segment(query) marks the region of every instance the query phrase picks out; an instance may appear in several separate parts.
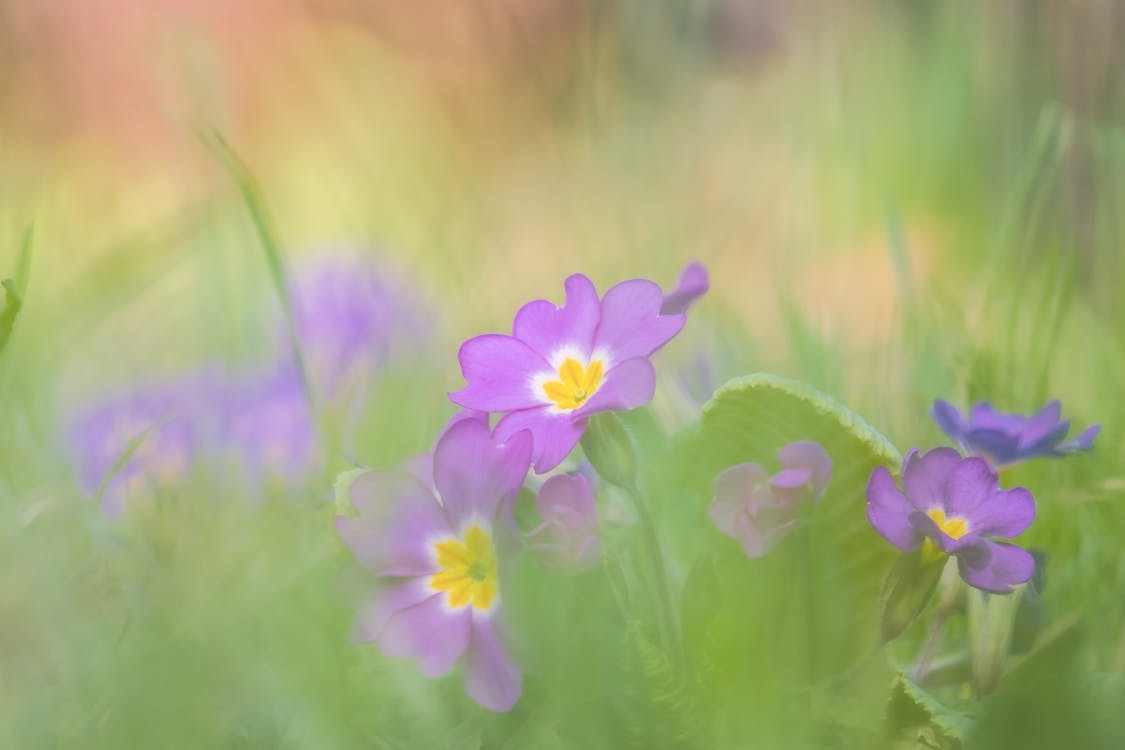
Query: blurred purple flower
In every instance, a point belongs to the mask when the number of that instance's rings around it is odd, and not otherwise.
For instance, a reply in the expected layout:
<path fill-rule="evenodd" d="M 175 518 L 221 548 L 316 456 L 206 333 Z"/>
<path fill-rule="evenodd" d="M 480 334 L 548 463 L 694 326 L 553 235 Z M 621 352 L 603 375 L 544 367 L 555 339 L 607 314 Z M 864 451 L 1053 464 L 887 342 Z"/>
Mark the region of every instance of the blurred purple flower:
<path fill-rule="evenodd" d="M 870 477 L 866 491 L 868 519 L 878 533 L 903 551 L 913 551 L 924 545 L 926 555 L 955 555 L 963 581 L 976 588 L 999 594 L 1010 593 L 1012 586 L 1029 581 L 1035 570 L 1034 557 L 1020 547 L 991 540 L 985 537 L 1016 537 L 1031 524 L 1035 516 L 1035 505 L 1031 493 L 1023 488 L 999 489 L 997 472 L 984 459 L 977 457 L 964 458 L 954 449 L 942 446 L 922 455 L 915 449 L 907 455 L 903 467 L 901 492 L 886 467 L 877 467 Z"/>
<path fill-rule="evenodd" d="M 322 466 L 324 458 L 322 444 L 303 385 L 294 367 L 282 367 L 274 373 L 229 384 L 221 404 L 223 408 L 222 441 L 241 475 L 262 486 L 294 482 L 309 476 Z M 221 403 L 211 403 L 211 409 L 217 409 Z"/>
<path fill-rule="evenodd" d="M 710 507 L 710 517 L 722 533 L 740 541 L 747 556 L 753 558 L 763 556 L 796 525 L 801 503 L 817 500 L 823 493 L 832 473 L 832 462 L 821 446 L 813 441 L 799 441 L 785 446 L 777 453 L 782 470 L 770 477 L 762 465 L 755 463 L 738 464 L 721 472 L 714 481 L 714 499 Z"/>
<path fill-rule="evenodd" d="M 1100 431 L 1100 425 L 1090 426 L 1074 439 L 1063 443 L 1070 426 L 1069 420 L 1060 421 L 1061 407 L 1057 400 L 1051 401 L 1039 412 L 1029 417 L 1018 414 L 1000 412 L 992 408 L 988 402 L 981 402 L 971 407 L 967 419 L 949 402 L 937 398 L 934 403 L 931 413 L 940 428 L 966 452 L 986 457 L 998 467 L 1004 467 L 1028 459 L 1046 456 L 1054 457 L 1091 449 L 1095 437 Z"/>
<path fill-rule="evenodd" d="M 417 346 L 430 332 L 426 313 L 417 302 L 418 295 L 404 278 L 361 260 L 342 257 L 318 257 L 313 261 L 295 266 L 289 273 L 288 291 L 293 310 L 295 327 L 312 385 L 318 397 L 335 401 L 361 395 L 366 381 L 395 356 Z"/>
<path fill-rule="evenodd" d="M 463 658 L 463 682 L 471 698 L 493 711 L 508 711 L 521 693 L 521 671 L 509 657 L 499 629 L 500 589 L 496 532 L 502 530 L 502 511 L 515 501 L 531 463 L 531 435 L 519 432 L 503 444 L 490 434 L 487 424 L 471 417 L 453 422 L 435 445 L 431 476 L 424 482 L 406 472 L 369 470 L 353 480 L 348 495 L 359 517 L 337 516 L 335 528 L 360 562 L 386 583 L 373 605 L 361 613 L 357 628 L 361 642 L 375 641 L 389 655 L 415 658 L 425 676 L 442 675 Z"/>
<path fill-rule="evenodd" d="M 68 429 L 68 440 L 75 459 L 79 483 L 89 494 L 95 494 L 108 478 L 102 497 L 102 508 L 110 516 L 119 516 L 128 500 L 152 496 L 155 492 L 184 480 L 189 475 L 212 426 L 200 417 L 200 407 L 212 397 L 215 385 L 203 377 L 195 379 L 141 388 L 122 395 L 109 397 L 91 404 L 72 419 Z M 136 446 L 123 465 L 110 477 L 116 464 L 123 459 L 135 440 Z"/>
<path fill-rule="evenodd" d="M 512 335 L 486 334 L 463 343 L 458 356 L 467 385 L 449 397 L 460 406 L 481 411 L 505 413 L 496 429 L 501 440 L 527 428 L 534 438 L 533 463 L 538 474 L 546 472 L 563 461 L 582 437 L 589 416 L 602 411 L 632 409 L 648 403 L 654 395 L 655 371 L 649 357 L 679 332 L 685 321 L 684 315 L 660 315 L 664 298 L 658 284 L 640 278 L 616 284 L 600 299 L 591 280 L 580 273 L 566 279 L 566 303 L 561 308 L 544 299 L 525 304 L 515 316 Z"/>
<path fill-rule="evenodd" d="M 549 478 L 539 490 L 536 503 L 542 523 L 526 535 L 529 545 L 550 566 L 562 571 L 577 572 L 594 567 L 600 561 L 600 544 L 598 532 L 598 519 L 593 492 L 587 477 L 580 473 L 573 475 L 556 475 Z"/>
<path fill-rule="evenodd" d="M 676 289 L 664 296 L 660 311 L 661 315 L 685 314 L 692 304 L 709 290 L 709 275 L 705 267 L 700 262 L 692 262 L 683 270 Z"/>

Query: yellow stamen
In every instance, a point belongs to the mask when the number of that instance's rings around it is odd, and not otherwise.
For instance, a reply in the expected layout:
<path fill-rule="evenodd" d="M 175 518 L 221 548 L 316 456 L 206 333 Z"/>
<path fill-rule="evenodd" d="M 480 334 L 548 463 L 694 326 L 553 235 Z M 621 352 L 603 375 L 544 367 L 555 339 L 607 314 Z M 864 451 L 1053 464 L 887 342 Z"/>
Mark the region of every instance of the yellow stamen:
<path fill-rule="evenodd" d="M 944 533 L 954 540 L 958 539 L 965 535 L 968 531 L 968 522 L 964 519 L 956 516 L 947 518 L 943 509 L 939 507 L 934 507 L 929 510 L 927 514 Z"/>
<path fill-rule="evenodd" d="M 543 388 L 546 395 L 559 409 L 568 410 L 578 409 L 591 396 L 597 391 L 603 377 L 603 364 L 601 360 L 595 360 L 585 367 L 578 361 L 569 357 L 561 365 L 558 372 L 559 380 L 544 383 Z"/>
<path fill-rule="evenodd" d="M 452 608 L 459 608 L 470 604 L 481 611 L 490 609 L 498 591 L 498 579 L 495 553 L 489 534 L 475 523 L 466 533 L 463 539 L 452 539 L 436 543 L 434 547 L 441 570 L 431 578 L 430 586 L 434 591 L 448 591 L 448 605 Z"/>

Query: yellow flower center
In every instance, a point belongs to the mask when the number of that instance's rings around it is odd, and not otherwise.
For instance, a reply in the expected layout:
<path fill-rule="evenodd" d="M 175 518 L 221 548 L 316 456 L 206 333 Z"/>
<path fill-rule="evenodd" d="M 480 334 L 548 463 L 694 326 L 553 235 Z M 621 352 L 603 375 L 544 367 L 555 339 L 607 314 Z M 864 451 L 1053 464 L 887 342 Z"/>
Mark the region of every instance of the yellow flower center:
<path fill-rule="evenodd" d="M 474 608 L 481 610 L 490 609 L 498 593 L 498 578 L 495 552 L 489 533 L 475 523 L 465 534 L 463 539 L 452 539 L 436 543 L 434 547 L 441 570 L 431 578 L 431 588 L 436 591 L 448 591 L 448 605 L 452 608 L 461 608 L 471 603 Z"/>
<path fill-rule="evenodd" d="M 586 400 L 596 392 L 603 378 L 603 364 L 601 360 L 595 360 L 586 367 L 573 358 L 567 358 L 559 369 L 559 380 L 545 383 L 543 388 L 547 396 L 560 410 L 573 410 L 579 408 Z"/>
<path fill-rule="evenodd" d="M 968 522 L 964 519 L 956 516 L 947 518 L 943 509 L 939 507 L 934 507 L 929 510 L 927 514 L 944 533 L 954 540 L 958 539 L 965 535 L 968 531 Z"/>

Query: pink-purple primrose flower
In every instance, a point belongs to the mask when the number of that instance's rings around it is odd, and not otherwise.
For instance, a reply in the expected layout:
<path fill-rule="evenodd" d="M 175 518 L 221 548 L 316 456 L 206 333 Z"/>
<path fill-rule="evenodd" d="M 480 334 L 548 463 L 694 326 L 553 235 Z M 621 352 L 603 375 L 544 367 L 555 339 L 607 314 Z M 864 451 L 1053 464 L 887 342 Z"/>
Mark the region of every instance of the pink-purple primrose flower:
<path fill-rule="evenodd" d="M 586 476 L 580 473 L 572 475 L 562 474 L 551 476 L 540 488 L 535 502 L 542 522 L 524 536 L 529 548 L 537 552 L 542 560 L 555 569 L 568 572 L 578 572 L 595 566 L 600 560 L 600 542 L 598 530 L 598 519 L 593 490 Z"/>
<path fill-rule="evenodd" d="M 709 275 L 705 267 L 700 262 L 691 262 L 682 272 L 676 288 L 664 297 L 660 311 L 662 315 L 685 314 L 692 304 L 709 291 Z"/>
<path fill-rule="evenodd" d="M 376 470 L 364 472 L 350 485 L 349 498 L 360 516 L 336 518 L 337 530 L 360 562 L 386 583 L 373 604 L 361 613 L 357 628 L 359 641 L 374 641 L 389 655 L 415 658 L 425 676 L 442 675 L 462 661 L 464 686 L 472 698 L 490 710 L 505 711 L 512 707 L 521 693 L 521 671 L 509 656 L 500 628 L 500 543 L 509 527 L 505 520 L 530 467 L 532 449 L 530 433 L 520 432 L 501 442 L 481 419 L 470 417 L 453 421 L 436 443 L 432 458 L 411 464 L 420 475 Z"/>
<path fill-rule="evenodd" d="M 782 469 L 771 477 L 759 463 L 745 463 L 730 467 L 719 474 L 714 481 L 714 498 L 709 511 L 714 523 L 722 533 L 741 542 L 745 554 L 751 558 L 763 556 L 797 524 L 801 503 L 819 500 L 832 474 L 832 461 L 820 445 L 812 441 L 799 441 L 784 446 L 777 454 Z"/>
<path fill-rule="evenodd" d="M 868 519 L 876 531 L 897 547 L 908 552 L 922 548 L 925 555 L 950 555 L 957 558 L 960 575 L 967 584 L 982 590 L 1001 594 L 1010 592 L 1012 586 L 1028 581 L 1034 573 L 1035 563 L 1031 554 L 1018 546 L 994 540 L 990 537 L 1011 538 L 1020 535 L 1035 518 L 1035 505 L 1031 492 L 1021 487 L 1006 490 L 999 487 L 997 472 L 981 457 L 963 457 L 954 448 L 940 447 L 923 454 L 915 450 L 908 454 L 903 464 L 901 492 L 886 467 L 875 468 L 866 488 Z"/>
<path fill-rule="evenodd" d="M 1091 449 L 1095 437 L 1100 431 L 1100 425 L 1091 425 L 1076 437 L 1064 442 L 1070 427 L 1070 420 L 1061 420 L 1061 405 L 1056 399 L 1031 417 L 997 411 L 987 402 L 979 402 L 970 409 L 967 418 L 949 402 L 939 399 L 934 402 L 931 414 L 940 428 L 964 451 L 985 457 L 999 468 L 1032 458 L 1048 456 L 1056 457 Z"/>
<path fill-rule="evenodd" d="M 686 320 L 683 312 L 663 313 L 663 307 L 682 311 L 703 291 L 696 273 L 667 299 L 656 283 L 638 278 L 614 285 L 600 300 L 593 282 L 583 274 L 574 274 L 565 281 L 566 303 L 561 307 L 542 299 L 525 304 L 515 316 L 512 335 L 488 334 L 472 338 L 463 344 L 458 355 L 467 386 L 449 395 L 454 402 L 468 409 L 505 414 L 495 428 L 501 441 L 527 428 L 534 437 L 533 465 L 539 474 L 548 471 L 563 461 L 582 437 L 589 416 L 603 411 L 626 410 L 648 404 L 655 392 L 655 372 L 649 357 L 681 330 Z"/>

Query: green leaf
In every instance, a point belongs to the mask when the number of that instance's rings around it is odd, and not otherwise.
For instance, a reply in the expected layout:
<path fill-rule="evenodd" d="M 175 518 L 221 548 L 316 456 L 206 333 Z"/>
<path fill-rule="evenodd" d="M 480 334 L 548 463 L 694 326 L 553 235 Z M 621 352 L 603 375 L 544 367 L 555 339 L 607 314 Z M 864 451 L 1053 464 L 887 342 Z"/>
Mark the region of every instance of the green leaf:
<path fill-rule="evenodd" d="M 706 503 L 711 502 L 713 477 L 724 468 L 744 462 L 759 462 L 770 473 L 778 471 L 777 451 L 791 441 L 816 440 L 833 460 L 833 472 L 823 497 L 805 510 L 799 526 L 763 557 L 751 560 L 742 555 L 738 544 L 712 529 L 702 507 L 696 518 L 710 529 L 707 544 L 728 556 L 719 563 L 727 599 L 744 603 L 745 622 L 738 623 L 739 632 L 745 632 L 744 647 L 755 650 L 750 662 L 800 682 L 830 680 L 871 652 L 880 632 L 880 590 L 885 574 L 899 552 L 871 528 L 866 517 L 865 486 L 874 467 L 885 465 L 897 473 L 902 457 L 889 441 L 858 415 L 820 391 L 805 384 L 767 374 L 756 374 L 735 379 L 722 386 L 704 407 L 699 434 L 686 455 L 695 484 Z"/>
<path fill-rule="evenodd" d="M 888 711 L 892 731 L 896 734 L 932 727 L 943 741 L 938 747 L 958 747 L 970 733 L 973 727 L 973 721 L 971 717 L 942 703 L 904 675 L 900 673 L 892 689 Z"/>
<path fill-rule="evenodd" d="M 21 244 L 19 260 L 15 279 L 8 278 L 0 282 L 4 290 L 5 302 L 3 311 L 0 315 L 0 352 L 4 348 L 10 338 L 18 315 L 23 305 L 23 297 L 25 292 L 30 269 L 30 261 L 34 238 L 34 225 L 30 225 L 26 231 Z"/>
<path fill-rule="evenodd" d="M 131 438 L 120 455 L 103 477 L 95 496 L 96 501 L 100 505 L 105 492 L 112 481 L 125 467 L 153 430 L 160 429 L 168 420 L 159 422 L 155 422 Z"/>
<path fill-rule="evenodd" d="M 349 495 L 352 485 L 357 478 L 368 471 L 368 469 L 357 468 L 341 472 L 337 477 L 334 483 L 334 501 L 336 514 L 342 516 L 357 516 L 358 514 L 351 502 Z"/>
<path fill-rule="evenodd" d="M 706 648 L 710 626 L 718 614 L 722 603 L 720 583 L 711 556 L 705 553 L 699 557 L 692 566 L 684 583 L 681 601 L 681 618 L 684 646 L 689 666 L 697 667 Z"/>

